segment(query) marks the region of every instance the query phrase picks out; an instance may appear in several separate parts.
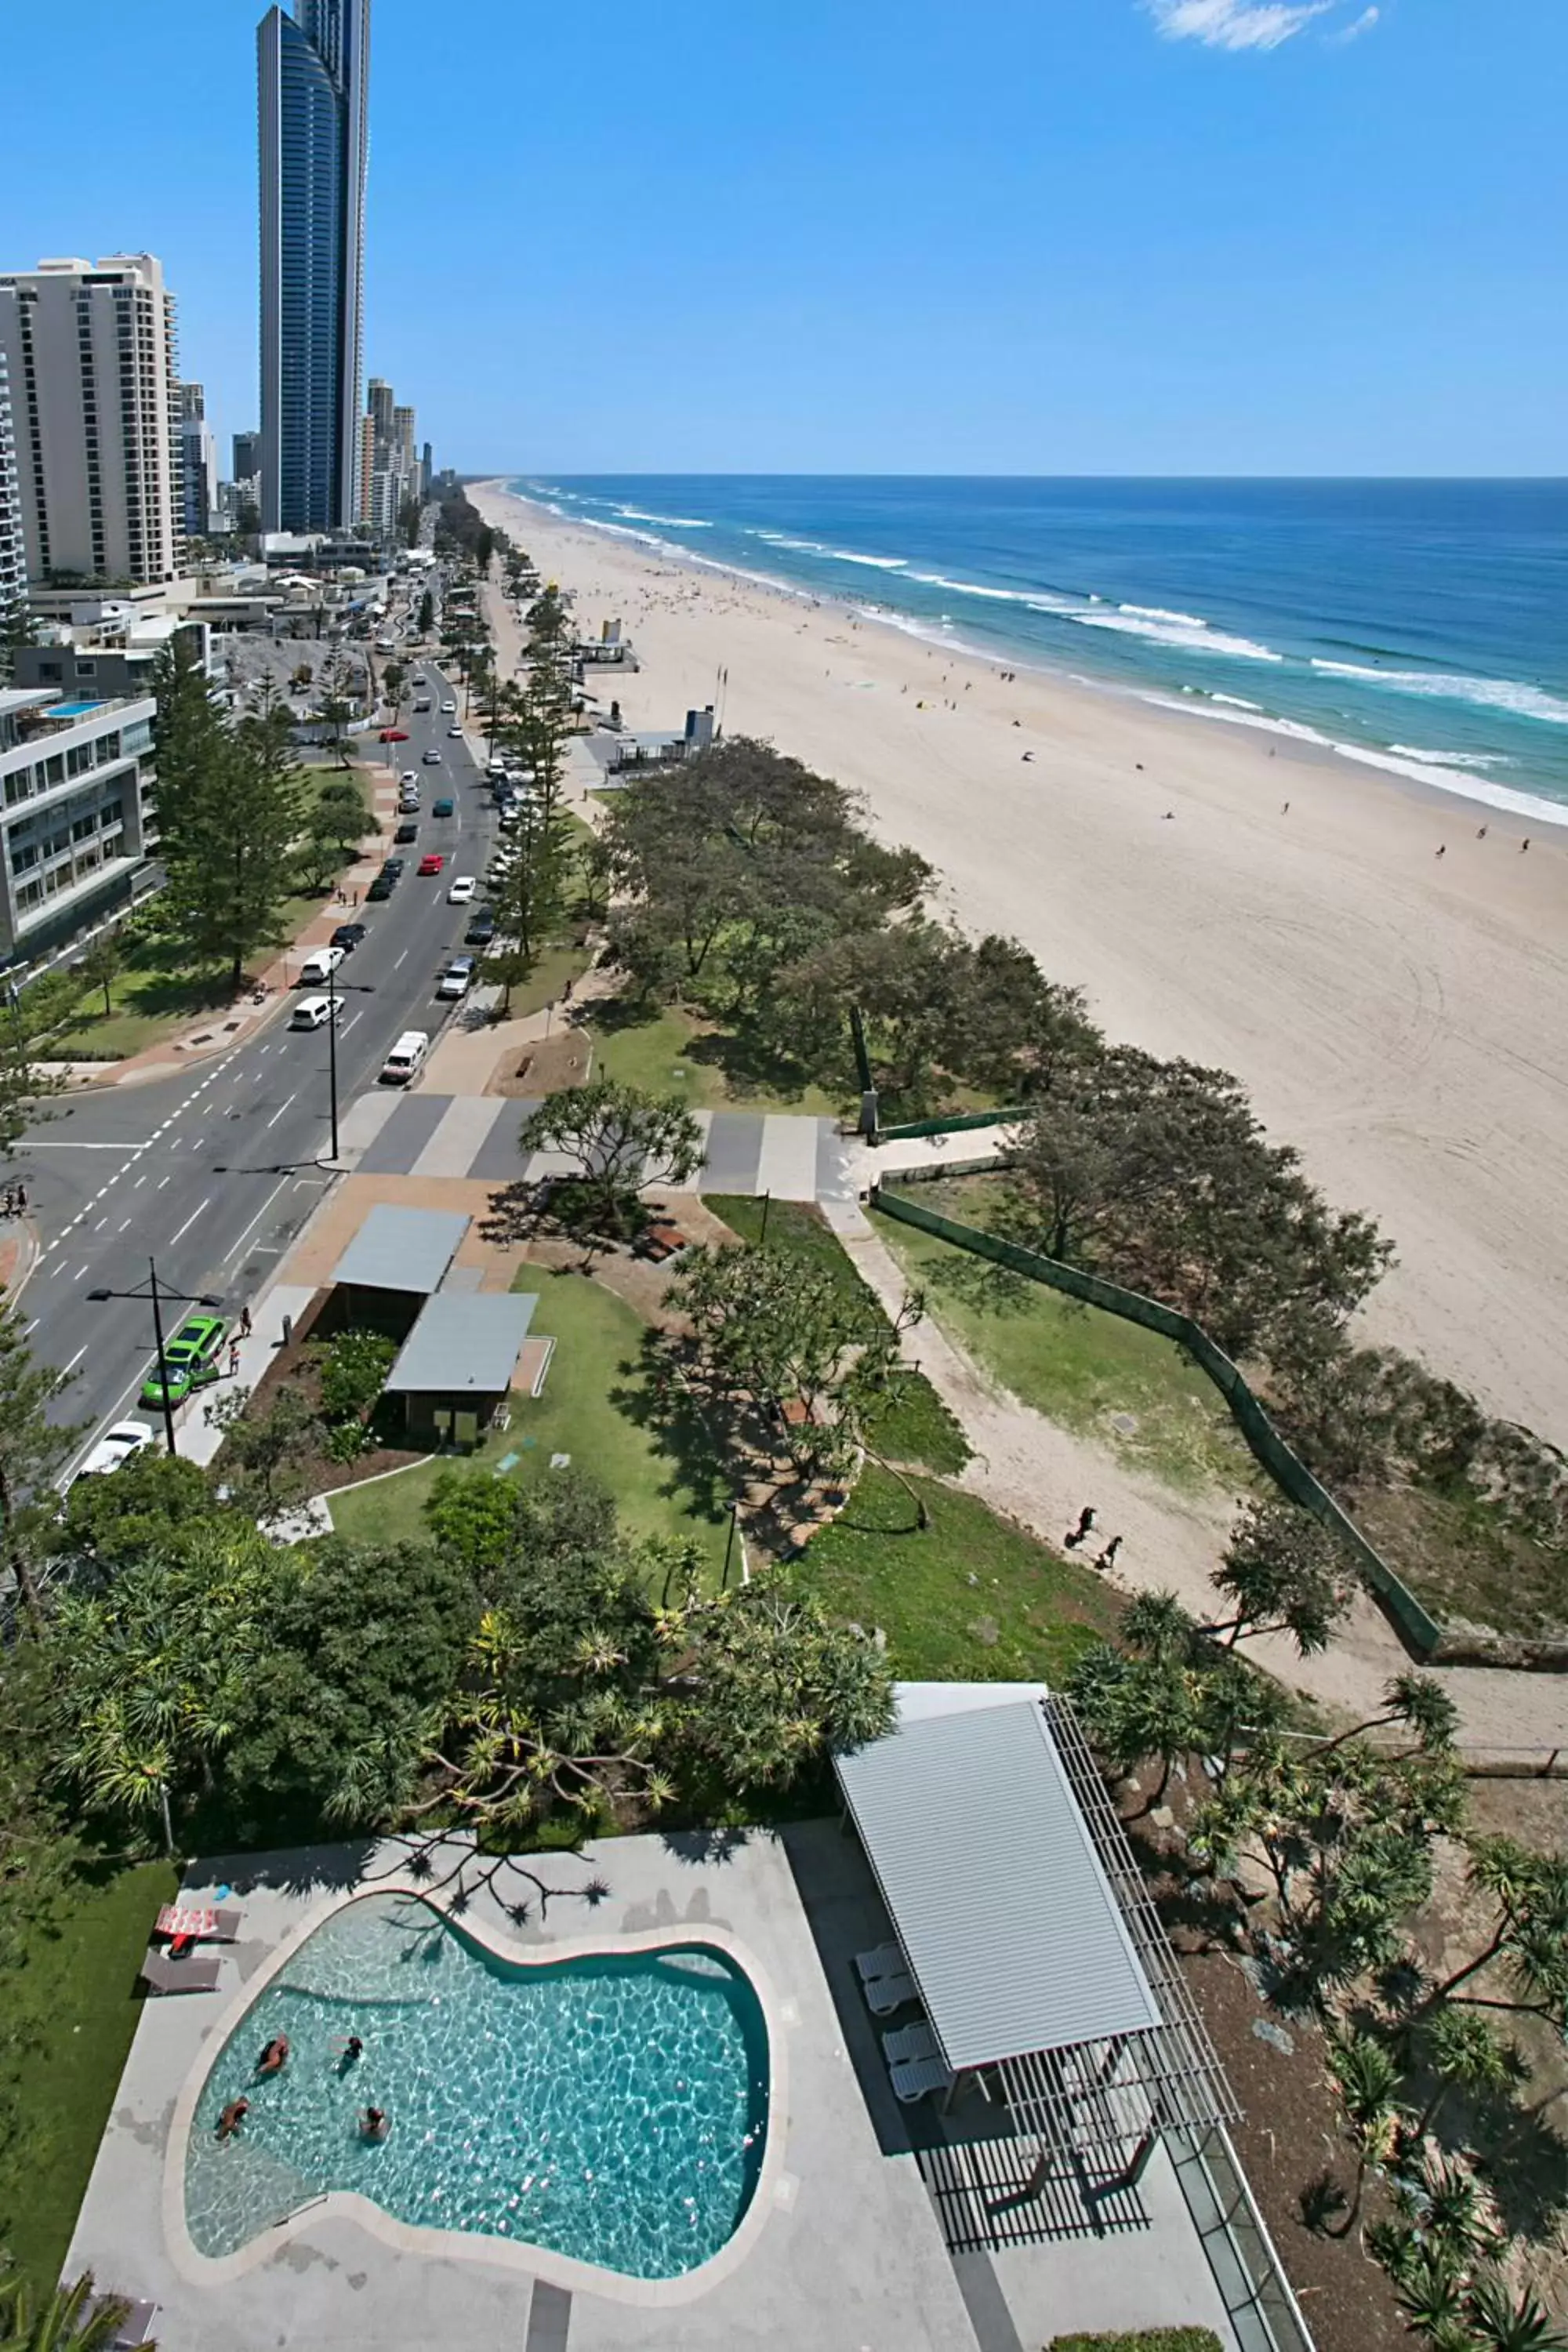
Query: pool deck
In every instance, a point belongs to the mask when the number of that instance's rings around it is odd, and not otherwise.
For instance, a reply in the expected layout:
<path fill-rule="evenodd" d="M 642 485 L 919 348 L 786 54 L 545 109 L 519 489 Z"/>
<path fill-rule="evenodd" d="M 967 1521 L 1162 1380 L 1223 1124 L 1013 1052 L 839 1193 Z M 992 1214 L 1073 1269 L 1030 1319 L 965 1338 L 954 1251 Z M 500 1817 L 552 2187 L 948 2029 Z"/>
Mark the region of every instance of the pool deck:
<path fill-rule="evenodd" d="M 782 2057 L 763 2183 L 737 2242 L 684 2290 L 614 2281 L 480 2238 L 396 2244 L 397 2231 L 320 2207 L 306 2209 L 246 2267 L 202 2264 L 164 2216 L 170 2147 L 183 2158 L 183 2116 L 206 2051 L 234 2024 L 236 2004 L 294 1940 L 356 1889 L 408 1876 L 411 1847 L 396 1840 L 274 1854 L 194 1868 L 186 1887 L 198 1900 L 226 1881 L 244 1907 L 243 1940 L 228 1949 L 219 1991 L 146 2001 L 79 2218 L 66 2275 L 91 2267 L 101 2285 L 157 2303 L 160 2352 L 305 2352 L 374 2345 L 379 2352 L 1030 2352 L 1068 2328 L 1206 2323 L 1230 2352 L 1236 2341 L 1171 2169 L 1163 2155 L 1096 2230 L 1058 2194 L 1049 2212 L 1006 2197 L 1005 2145 L 977 2099 L 964 2101 L 945 2126 L 928 2107 L 909 2115 L 892 2099 L 852 1967 L 853 1952 L 888 1931 L 859 1849 L 827 1822 L 770 1833 L 626 1838 L 568 1853 L 486 1863 L 458 1839 L 437 1849 L 431 1893 L 448 1908 L 460 1865 L 467 1926 L 499 1948 L 553 1958 L 587 1939 L 611 1951 L 656 1931 L 720 1940 L 751 1957 Z"/>

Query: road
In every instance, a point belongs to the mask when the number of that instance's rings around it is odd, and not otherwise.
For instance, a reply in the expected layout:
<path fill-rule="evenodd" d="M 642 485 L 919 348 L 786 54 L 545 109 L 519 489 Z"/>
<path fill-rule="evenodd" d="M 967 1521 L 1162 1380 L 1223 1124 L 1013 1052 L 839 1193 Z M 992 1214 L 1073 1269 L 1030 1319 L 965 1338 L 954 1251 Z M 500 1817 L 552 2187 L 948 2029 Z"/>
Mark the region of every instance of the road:
<path fill-rule="evenodd" d="M 131 1412 L 153 1351 L 151 1307 L 136 1301 L 91 1302 L 90 1288 L 145 1286 L 150 1255 L 176 1302 L 164 1319 L 168 1337 L 186 1298 L 212 1293 L 234 1313 L 258 1293 L 331 1181 L 328 1041 L 325 1032 L 289 1032 L 287 994 L 275 1014 L 237 1048 L 163 1080 L 80 1094 L 33 1129 L 16 1154 L 43 1249 L 18 1302 L 37 1356 L 74 1376 L 58 1415 L 90 1424 L 83 1453 L 105 1423 Z M 358 909 L 370 933 L 338 971 L 345 999 L 338 1024 L 338 1092 L 341 1110 L 374 1082 L 389 1045 L 408 1026 L 436 1032 L 458 1008 L 434 1000 L 435 979 L 461 939 L 469 910 L 446 899 L 453 874 L 485 875 L 495 823 L 481 772 L 466 743 L 449 739 L 440 700 L 463 698 L 429 661 L 416 669 L 437 682 L 430 716 L 404 715 L 411 740 L 390 748 L 398 766 L 417 769 L 424 793 L 419 838 L 393 898 Z M 432 848 L 447 854 L 440 877 L 419 878 L 416 856 Z M 457 801 L 454 818 L 437 821 L 428 811 L 444 791 Z M 441 752 L 440 767 L 422 762 L 427 746 Z"/>

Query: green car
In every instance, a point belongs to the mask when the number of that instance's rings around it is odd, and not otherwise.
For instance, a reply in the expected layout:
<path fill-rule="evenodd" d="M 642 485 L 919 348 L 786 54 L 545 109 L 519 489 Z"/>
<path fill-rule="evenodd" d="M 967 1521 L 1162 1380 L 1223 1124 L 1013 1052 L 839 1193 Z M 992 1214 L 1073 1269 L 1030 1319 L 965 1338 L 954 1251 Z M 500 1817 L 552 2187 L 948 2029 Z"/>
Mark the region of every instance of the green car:
<path fill-rule="evenodd" d="M 450 818 L 455 813 L 455 803 L 452 798 L 444 796 L 435 801 L 432 807 L 432 815 L 436 818 Z"/>
<path fill-rule="evenodd" d="M 226 1333 L 226 1322 L 216 1316 L 204 1315 L 189 1318 L 164 1345 L 163 1360 L 167 1374 L 167 1402 L 172 1405 L 181 1404 L 193 1390 L 217 1379 L 220 1370 L 220 1358 Z M 164 1384 L 155 1363 L 140 1391 L 142 1403 L 161 1408 L 165 1401 Z"/>

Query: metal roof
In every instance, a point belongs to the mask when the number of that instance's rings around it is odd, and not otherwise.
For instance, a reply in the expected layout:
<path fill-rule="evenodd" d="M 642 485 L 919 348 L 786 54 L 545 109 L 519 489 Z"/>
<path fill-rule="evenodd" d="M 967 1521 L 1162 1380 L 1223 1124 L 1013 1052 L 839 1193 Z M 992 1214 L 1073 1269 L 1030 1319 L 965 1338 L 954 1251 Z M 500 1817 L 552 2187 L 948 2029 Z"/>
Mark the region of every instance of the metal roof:
<path fill-rule="evenodd" d="M 392 1393 L 500 1394 L 509 1388 L 538 1302 L 537 1295 L 444 1293 L 427 1299 L 384 1386 Z"/>
<path fill-rule="evenodd" d="M 373 1207 L 332 1273 L 331 1283 L 428 1296 L 437 1290 L 471 1221 L 466 1213 L 381 1203 Z"/>
<path fill-rule="evenodd" d="M 906 1719 L 889 1736 L 835 1759 L 837 1777 L 935 2033 L 952 2071 L 1158 2027 L 1162 2018 L 1037 1700 L 1024 1699 L 967 1711 Z"/>

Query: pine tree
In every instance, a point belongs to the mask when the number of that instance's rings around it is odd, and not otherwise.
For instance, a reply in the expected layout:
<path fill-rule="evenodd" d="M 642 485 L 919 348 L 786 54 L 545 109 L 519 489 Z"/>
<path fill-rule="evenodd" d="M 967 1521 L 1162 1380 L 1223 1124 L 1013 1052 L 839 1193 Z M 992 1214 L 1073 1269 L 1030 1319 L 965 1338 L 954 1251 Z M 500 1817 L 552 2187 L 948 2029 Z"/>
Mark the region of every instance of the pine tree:
<path fill-rule="evenodd" d="M 172 680 L 169 719 L 160 741 L 160 809 L 163 853 L 169 875 L 167 906 L 174 928 L 194 960 L 226 962 L 231 987 L 237 992 L 248 956 L 285 936 L 280 916 L 292 880 L 290 851 L 302 822 L 302 779 L 292 751 L 292 723 L 287 706 L 268 678 L 249 712 L 229 724 L 217 713 L 205 682 L 194 692 L 188 678 Z M 172 793 L 163 782 L 163 741 L 171 745 Z"/>

